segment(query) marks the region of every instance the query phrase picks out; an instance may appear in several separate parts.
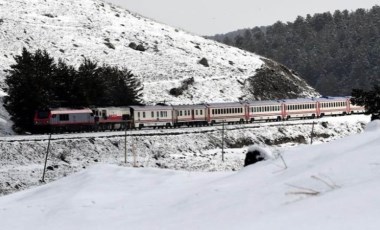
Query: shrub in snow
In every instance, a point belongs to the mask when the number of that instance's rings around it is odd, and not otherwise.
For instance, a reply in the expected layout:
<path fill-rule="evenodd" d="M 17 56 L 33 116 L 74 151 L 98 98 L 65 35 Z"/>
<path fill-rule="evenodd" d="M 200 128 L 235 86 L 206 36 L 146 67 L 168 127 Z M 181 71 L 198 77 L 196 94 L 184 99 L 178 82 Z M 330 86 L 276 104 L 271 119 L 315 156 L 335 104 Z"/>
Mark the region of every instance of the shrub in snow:
<path fill-rule="evenodd" d="M 189 86 L 194 84 L 194 82 L 195 82 L 193 77 L 190 77 L 190 78 L 183 80 L 180 87 L 177 88 L 173 88 L 169 91 L 170 95 L 177 96 L 175 97 L 182 95 L 185 90 L 188 90 Z"/>
<path fill-rule="evenodd" d="M 275 158 L 274 157 L 272 153 L 260 147 L 252 145 L 253 146 L 248 147 L 248 149 L 245 160 L 244 164 L 244 168 L 245 167 L 260 161 L 271 159 Z"/>
<path fill-rule="evenodd" d="M 136 48 L 136 50 L 141 51 L 142 51 L 142 52 L 146 50 L 146 48 L 141 44 L 139 44 Z"/>
<path fill-rule="evenodd" d="M 375 113 L 371 115 L 371 121 L 378 120 L 380 120 L 380 114 L 379 113 Z"/>
<path fill-rule="evenodd" d="M 112 49 L 115 49 L 115 46 L 110 42 L 106 42 L 104 43 L 108 48 Z"/>
<path fill-rule="evenodd" d="M 135 44 L 137 43 L 131 42 L 129 45 L 130 48 L 135 49 L 136 49 L 137 45 Z"/>
<path fill-rule="evenodd" d="M 202 58 L 198 63 L 206 67 L 209 67 L 208 60 L 206 58 Z"/>

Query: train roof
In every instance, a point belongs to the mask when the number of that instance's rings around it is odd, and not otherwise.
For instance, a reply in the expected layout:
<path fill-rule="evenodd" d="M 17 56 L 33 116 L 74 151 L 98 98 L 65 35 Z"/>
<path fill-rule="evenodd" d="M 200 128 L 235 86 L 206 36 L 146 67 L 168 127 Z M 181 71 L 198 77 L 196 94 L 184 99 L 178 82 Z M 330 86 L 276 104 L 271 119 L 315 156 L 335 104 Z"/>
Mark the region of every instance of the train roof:
<path fill-rule="evenodd" d="M 239 102 L 225 102 L 221 103 L 211 103 L 207 104 L 207 107 L 211 108 L 228 107 L 240 107 L 244 105 L 243 103 Z"/>
<path fill-rule="evenodd" d="M 131 107 L 127 106 L 122 106 L 118 107 L 114 106 L 110 106 L 108 107 L 96 107 L 91 109 L 95 109 L 100 110 L 102 109 L 121 110 L 129 109 Z"/>
<path fill-rule="evenodd" d="M 285 99 L 281 101 L 288 104 L 295 103 L 312 103 L 316 102 L 316 99 L 314 98 L 298 98 L 294 99 Z"/>
<path fill-rule="evenodd" d="M 74 109 L 70 108 L 51 108 L 50 110 L 51 114 L 80 114 L 93 113 L 91 109 L 87 108 L 83 108 L 79 109 L 78 108 Z"/>
<path fill-rule="evenodd" d="M 146 105 L 144 106 L 128 106 L 131 108 L 136 111 L 144 111 L 161 110 L 172 110 L 173 107 L 168 105 L 169 106 L 153 105 Z"/>
<path fill-rule="evenodd" d="M 250 106 L 255 106 L 270 105 L 280 105 L 281 103 L 280 101 L 270 100 L 265 100 L 261 101 L 247 101 L 247 104 Z"/>
<path fill-rule="evenodd" d="M 177 109 L 205 109 L 206 107 L 206 105 L 202 104 L 196 104 L 194 105 L 175 105 L 171 106 L 174 107 L 172 108 L 176 110 Z"/>
<path fill-rule="evenodd" d="M 345 101 L 351 97 L 321 97 L 319 98 L 314 99 L 319 102 L 324 102 L 339 101 Z"/>

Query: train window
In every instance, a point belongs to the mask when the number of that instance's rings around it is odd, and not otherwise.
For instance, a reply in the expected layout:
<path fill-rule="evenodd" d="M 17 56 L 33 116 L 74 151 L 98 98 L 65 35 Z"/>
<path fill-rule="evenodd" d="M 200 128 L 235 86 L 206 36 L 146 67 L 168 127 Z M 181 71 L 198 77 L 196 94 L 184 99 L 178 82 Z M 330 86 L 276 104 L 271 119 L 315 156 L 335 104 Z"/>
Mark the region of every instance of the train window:
<path fill-rule="evenodd" d="M 151 115 L 151 117 L 154 118 L 154 112 L 152 110 Z M 177 114 L 178 116 L 178 112 L 177 110 Z"/>
<path fill-rule="evenodd" d="M 41 111 L 37 113 L 37 118 L 41 119 L 45 119 L 49 117 L 49 112 L 45 111 Z"/>
<path fill-rule="evenodd" d="M 140 112 L 137 113 L 138 117 L 139 119 L 140 117 Z"/>
<path fill-rule="evenodd" d="M 146 117 L 146 113 L 144 112 L 142 114 L 144 119 Z"/>
<path fill-rule="evenodd" d="M 188 115 L 189 117 L 191 113 L 189 109 L 188 111 Z"/>
<path fill-rule="evenodd" d="M 195 110 L 195 115 L 198 115 L 198 110 Z"/>
<path fill-rule="evenodd" d="M 67 114 L 60 114 L 59 116 L 59 120 L 62 121 L 68 121 L 69 119 L 69 115 Z"/>
<path fill-rule="evenodd" d="M 201 116 L 202 114 L 203 116 L 203 111 L 201 110 L 199 110 Z"/>
<path fill-rule="evenodd" d="M 179 111 L 179 116 L 182 116 L 182 111 Z"/>
<path fill-rule="evenodd" d="M 160 117 L 164 117 L 163 112 L 164 111 L 160 111 Z"/>
<path fill-rule="evenodd" d="M 159 111 L 157 111 L 156 114 L 157 116 L 155 117 L 159 118 Z"/>

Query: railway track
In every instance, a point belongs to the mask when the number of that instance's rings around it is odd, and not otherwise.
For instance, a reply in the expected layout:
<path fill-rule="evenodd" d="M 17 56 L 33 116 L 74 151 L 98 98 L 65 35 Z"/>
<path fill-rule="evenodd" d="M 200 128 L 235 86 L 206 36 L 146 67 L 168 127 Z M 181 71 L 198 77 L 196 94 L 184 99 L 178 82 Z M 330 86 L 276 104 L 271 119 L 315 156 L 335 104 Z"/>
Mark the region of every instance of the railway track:
<path fill-rule="evenodd" d="M 219 125 L 200 127 L 185 127 L 173 129 L 152 129 L 138 130 L 116 131 L 98 132 L 76 133 L 52 134 L 51 139 L 55 141 L 64 140 L 73 140 L 87 138 L 100 138 L 121 137 L 125 137 L 126 134 L 129 137 L 156 136 L 165 136 L 189 134 L 209 133 L 222 131 L 222 124 L 217 124 Z M 224 128 L 226 132 L 227 131 L 247 129 L 255 129 L 265 127 L 286 127 L 302 125 L 310 125 L 315 124 L 319 122 L 323 122 L 327 121 L 323 118 L 323 119 L 303 120 L 297 120 L 274 122 L 261 122 L 245 124 L 239 124 L 229 125 L 225 124 Z M 24 135 L 6 136 L 0 137 L 0 142 L 30 142 L 45 141 L 49 139 L 49 134 L 43 135 L 40 134 L 36 135 Z"/>

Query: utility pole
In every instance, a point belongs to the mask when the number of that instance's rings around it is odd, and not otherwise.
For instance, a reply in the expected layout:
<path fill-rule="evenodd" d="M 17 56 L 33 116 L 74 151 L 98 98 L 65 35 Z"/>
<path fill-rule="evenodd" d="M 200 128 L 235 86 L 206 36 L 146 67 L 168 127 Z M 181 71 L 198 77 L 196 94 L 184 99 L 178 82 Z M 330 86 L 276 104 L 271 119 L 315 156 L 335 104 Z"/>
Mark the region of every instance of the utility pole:
<path fill-rule="evenodd" d="M 126 122 L 125 126 L 124 145 L 125 148 L 124 149 L 125 151 L 124 152 L 125 162 L 123 163 L 127 164 L 127 124 Z"/>
<path fill-rule="evenodd" d="M 313 121 L 312 125 L 311 136 L 311 144 L 313 144 L 313 140 L 314 130 L 314 126 L 315 122 Z"/>
<path fill-rule="evenodd" d="M 224 163 L 224 122 L 226 121 L 223 121 L 222 124 L 222 160 Z"/>
<path fill-rule="evenodd" d="M 45 178 L 46 167 L 47 163 L 48 156 L 50 148 L 50 143 L 52 134 L 50 133 L 48 141 L 48 144 L 46 154 L 44 166 L 43 173 L 42 177 L 41 182 L 45 182 L 44 178 Z"/>

